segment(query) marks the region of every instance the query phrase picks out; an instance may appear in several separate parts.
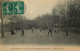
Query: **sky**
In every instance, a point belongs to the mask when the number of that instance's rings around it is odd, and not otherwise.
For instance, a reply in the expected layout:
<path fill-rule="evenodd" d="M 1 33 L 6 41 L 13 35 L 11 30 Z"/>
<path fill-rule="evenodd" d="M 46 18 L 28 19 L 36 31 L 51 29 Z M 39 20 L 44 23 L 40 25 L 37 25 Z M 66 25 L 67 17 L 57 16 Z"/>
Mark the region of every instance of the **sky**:
<path fill-rule="evenodd" d="M 64 2 L 64 0 L 21 0 L 24 1 L 26 6 L 26 10 L 25 15 L 26 19 L 35 19 L 39 14 L 41 16 L 45 14 L 49 14 L 53 12 L 51 11 L 53 7 L 54 8 L 56 4 L 60 2 Z"/>
<path fill-rule="evenodd" d="M 64 0 L 21 0 L 20 1 L 24 1 L 24 2 L 26 6 L 26 11 L 24 15 L 25 15 L 26 19 L 31 19 L 29 20 L 35 19 L 39 14 L 41 16 L 45 14 L 51 14 L 52 12 L 52 8 L 54 8 L 56 4 L 64 2 Z M 13 0 L 15 1 L 19 1 L 19 0 Z M 1 19 L 0 21 L 1 23 Z"/>

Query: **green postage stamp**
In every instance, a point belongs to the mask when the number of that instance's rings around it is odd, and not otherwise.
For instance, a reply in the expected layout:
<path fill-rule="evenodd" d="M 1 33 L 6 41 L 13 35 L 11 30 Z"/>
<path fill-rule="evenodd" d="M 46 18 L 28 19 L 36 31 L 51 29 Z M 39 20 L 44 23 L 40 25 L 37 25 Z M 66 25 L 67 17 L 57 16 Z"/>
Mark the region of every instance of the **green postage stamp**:
<path fill-rule="evenodd" d="M 22 1 L 19 1 L 15 2 L 3 2 L 3 15 L 9 15 L 20 14 L 24 14 L 24 2 Z"/>

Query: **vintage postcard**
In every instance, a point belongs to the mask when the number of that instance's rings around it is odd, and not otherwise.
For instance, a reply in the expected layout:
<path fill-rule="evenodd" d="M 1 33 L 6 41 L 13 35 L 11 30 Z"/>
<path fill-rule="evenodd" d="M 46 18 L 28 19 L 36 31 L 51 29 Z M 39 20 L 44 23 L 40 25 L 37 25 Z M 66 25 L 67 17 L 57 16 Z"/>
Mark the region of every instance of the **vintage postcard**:
<path fill-rule="evenodd" d="M 80 51 L 80 0 L 0 0 L 0 51 Z"/>

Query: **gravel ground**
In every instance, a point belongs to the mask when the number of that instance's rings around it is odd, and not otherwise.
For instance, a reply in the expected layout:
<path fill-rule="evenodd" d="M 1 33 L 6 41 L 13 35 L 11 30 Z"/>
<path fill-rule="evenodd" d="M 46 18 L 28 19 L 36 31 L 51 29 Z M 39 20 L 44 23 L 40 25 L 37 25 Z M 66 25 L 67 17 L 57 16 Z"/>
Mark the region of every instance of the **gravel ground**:
<path fill-rule="evenodd" d="M 44 45 L 80 45 L 80 39 L 79 41 L 80 37 L 80 34 L 69 33 L 69 36 L 67 36 L 66 37 L 65 32 L 54 33 L 54 31 L 52 36 L 47 36 L 48 32 L 47 30 L 41 32 L 38 30 L 34 30 L 34 33 L 31 32 L 31 30 L 25 30 L 24 34 L 25 32 L 25 36 L 23 37 L 21 37 L 21 31 L 17 31 L 16 34 L 17 35 L 11 35 L 10 32 L 5 32 L 5 37 L 3 38 L 2 39 L 0 35 L 0 44 L 4 44 L 13 45 L 17 44 L 15 45 L 19 45 L 23 44 L 21 45 L 26 44 L 31 44 Z"/>

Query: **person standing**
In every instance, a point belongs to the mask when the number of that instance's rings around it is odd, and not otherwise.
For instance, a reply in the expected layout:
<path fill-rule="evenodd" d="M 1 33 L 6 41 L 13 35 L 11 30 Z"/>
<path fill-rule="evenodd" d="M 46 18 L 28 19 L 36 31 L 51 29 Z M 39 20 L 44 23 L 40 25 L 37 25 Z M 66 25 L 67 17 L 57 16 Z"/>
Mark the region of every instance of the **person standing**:
<path fill-rule="evenodd" d="M 50 32 L 52 37 L 52 29 L 53 31 L 52 27 L 48 27 L 48 35 L 46 36 L 49 36 Z"/>
<path fill-rule="evenodd" d="M 55 27 L 55 31 L 53 32 L 58 33 L 58 29 L 59 28 Z"/>
<path fill-rule="evenodd" d="M 13 28 L 11 28 L 11 35 L 15 35 L 16 33 L 15 34 L 15 29 Z"/>
<path fill-rule="evenodd" d="M 32 34 L 34 30 L 34 27 L 32 27 Z"/>
<path fill-rule="evenodd" d="M 42 31 L 42 27 L 40 27 L 40 33 Z"/>
<path fill-rule="evenodd" d="M 24 36 L 24 29 L 21 30 L 22 34 L 21 36 Z"/>

